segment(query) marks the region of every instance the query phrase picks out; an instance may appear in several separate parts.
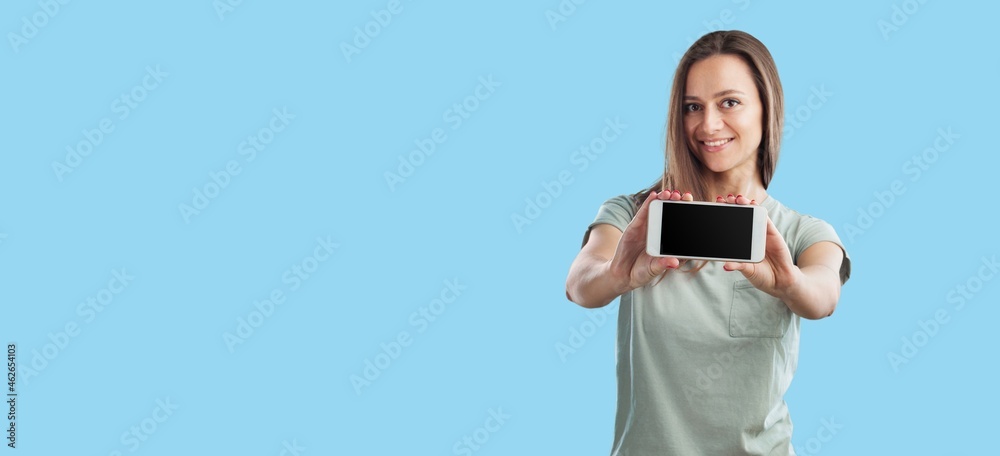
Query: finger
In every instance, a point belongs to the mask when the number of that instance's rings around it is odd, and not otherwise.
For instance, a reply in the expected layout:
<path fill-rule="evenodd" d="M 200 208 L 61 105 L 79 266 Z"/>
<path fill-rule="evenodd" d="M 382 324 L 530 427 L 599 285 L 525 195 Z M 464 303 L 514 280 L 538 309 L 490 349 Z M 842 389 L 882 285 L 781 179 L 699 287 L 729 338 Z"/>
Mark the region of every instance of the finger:
<path fill-rule="evenodd" d="M 670 196 L 670 200 L 675 201 L 681 200 L 681 194 L 678 190 L 674 190 L 671 194 Z"/>
<path fill-rule="evenodd" d="M 647 197 L 637 211 L 636 215 L 632 221 L 638 223 L 641 225 L 645 223 L 645 221 L 648 217 L 648 208 L 651 203 L 651 201 L 655 199 L 656 192 L 652 191 Z"/>
<path fill-rule="evenodd" d="M 727 271 L 742 271 L 746 267 L 746 263 L 732 262 L 727 262 L 723 264 L 723 269 Z"/>
<path fill-rule="evenodd" d="M 657 193 L 656 191 L 651 191 L 647 197 L 643 202 L 639 209 L 641 212 L 642 208 L 643 208 L 648 206 L 652 200 L 656 199 Z"/>
<path fill-rule="evenodd" d="M 650 280 L 672 269 L 676 269 L 679 265 L 677 259 L 672 257 L 649 257 L 649 261 L 647 264 L 647 271 Z"/>
<path fill-rule="evenodd" d="M 745 205 L 749 204 L 751 200 L 747 198 L 742 195 L 737 195 L 735 202 L 736 204 Z"/>
<path fill-rule="evenodd" d="M 728 262 L 723 265 L 725 270 L 730 271 L 738 271 L 742 274 L 744 278 L 753 281 L 756 275 L 756 264 L 752 263 L 746 263 Z"/>
<path fill-rule="evenodd" d="M 691 193 L 689 192 L 684 192 L 681 198 L 684 201 L 693 201 L 693 197 Z"/>
<path fill-rule="evenodd" d="M 657 198 L 663 200 L 667 200 L 670 198 L 671 194 L 671 190 L 666 190 L 662 192 L 660 192 L 657 196 Z"/>
<path fill-rule="evenodd" d="M 716 198 L 716 202 L 719 203 L 724 203 L 726 202 L 724 198 L 721 196 L 717 196 Z"/>
<path fill-rule="evenodd" d="M 730 204 L 735 204 L 736 197 L 732 194 L 728 194 L 726 198 L 726 202 Z"/>

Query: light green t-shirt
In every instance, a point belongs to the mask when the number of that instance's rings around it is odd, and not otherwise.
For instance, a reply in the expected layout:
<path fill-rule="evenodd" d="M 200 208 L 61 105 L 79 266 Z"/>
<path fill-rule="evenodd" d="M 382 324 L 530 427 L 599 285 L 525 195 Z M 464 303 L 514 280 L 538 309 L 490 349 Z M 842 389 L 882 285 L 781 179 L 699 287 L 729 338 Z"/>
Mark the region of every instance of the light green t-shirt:
<path fill-rule="evenodd" d="M 723 271 L 721 262 L 710 262 L 697 273 L 683 271 L 700 262 L 690 262 L 681 269 L 672 271 L 659 283 L 635 289 L 621 296 L 617 332 L 617 408 L 612 455 L 708 455 L 795 455 L 791 445 L 792 424 L 784 398 L 797 366 L 800 320 L 782 301 L 753 287 L 739 272 Z M 794 212 L 770 196 L 760 203 L 784 238 L 795 261 L 806 248 L 819 241 L 830 241 L 844 247 L 833 227 L 823 220 Z M 609 224 L 624 231 L 637 209 L 628 196 L 619 196 L 606 201 L 588 230 L 598 224 Z M 841 283 L 846 282 L 850 274 L 850 260 L 846 255 L 840 270 Z"/>

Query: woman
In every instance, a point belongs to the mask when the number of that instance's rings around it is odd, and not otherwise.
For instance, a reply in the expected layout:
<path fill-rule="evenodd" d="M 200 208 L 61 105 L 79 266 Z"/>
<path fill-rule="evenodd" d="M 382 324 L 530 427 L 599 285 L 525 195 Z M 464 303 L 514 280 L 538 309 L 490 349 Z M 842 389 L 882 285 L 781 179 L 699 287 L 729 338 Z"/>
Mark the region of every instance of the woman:
<path fill-rule="evenodd" d="M 618 196 L 604 203 L 584 236 L 583 248 L 571 266 L 567 282 L 567 298 L 586 308 L 602 307 L 621 295 L 617 340 L 617 412 L 612 455 L 794 455 L 791 445 L 792 423 L 783 398 L 797 366 L 800 318 L 817 319 L 831 315 L 850 272 L 850 261 L 837 234 L 828 223 L 787 208 L 766 192 L 777 163 L 782 129 L 783 95 L 775 64 L 765 45 L 742 31 L 718 31 L 701 37 L 683 56 L 676 70 L 669 103 L 665 171 L 653 186 L 633 195 Z M 652 199 L 715 201 L 741 205 L 760 204 L 768 209 L 765 259 L 760 263 L 683 262 L 675 258 L 651 257 L 645 251 L 648 208 Z"/>

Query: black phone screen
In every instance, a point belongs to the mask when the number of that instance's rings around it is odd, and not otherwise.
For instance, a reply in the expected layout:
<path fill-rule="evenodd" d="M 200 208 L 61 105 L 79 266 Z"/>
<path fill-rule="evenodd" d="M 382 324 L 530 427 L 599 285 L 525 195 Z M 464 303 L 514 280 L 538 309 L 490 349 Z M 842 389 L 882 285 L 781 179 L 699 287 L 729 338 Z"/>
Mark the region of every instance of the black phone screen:
<path fill-rule="evenodd" d="M 753 208 L 742 206 L 719 206 L 678 203 L 663 203 L 660 255 L 729 258 L 749 261 L 751 258 L 753 222 Z"/>

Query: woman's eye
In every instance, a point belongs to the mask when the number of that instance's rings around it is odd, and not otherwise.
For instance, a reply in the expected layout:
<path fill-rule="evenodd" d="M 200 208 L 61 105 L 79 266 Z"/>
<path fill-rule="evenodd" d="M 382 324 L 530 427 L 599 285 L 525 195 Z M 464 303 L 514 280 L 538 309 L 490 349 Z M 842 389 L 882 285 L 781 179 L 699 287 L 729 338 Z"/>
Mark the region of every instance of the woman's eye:
<path fill-rule="evenodd" d="M 695 112 L 699 110 L 700 110 L 700 106 L 696 104 L 692 103 L 690 104 L 685 104 L 683 108 L 684 112 Z"/>
<path fill-rule="evenodd" d="M 723 101 L 722 105 L 726 108 L 731 108 L 741 103 L 737 100 L 733 99 L 727 99 Z"/>

